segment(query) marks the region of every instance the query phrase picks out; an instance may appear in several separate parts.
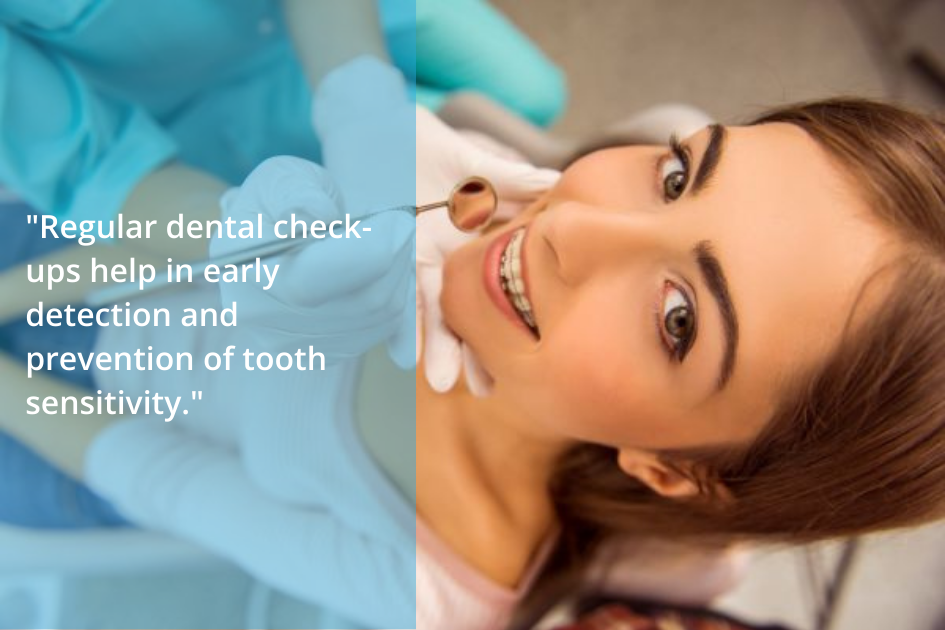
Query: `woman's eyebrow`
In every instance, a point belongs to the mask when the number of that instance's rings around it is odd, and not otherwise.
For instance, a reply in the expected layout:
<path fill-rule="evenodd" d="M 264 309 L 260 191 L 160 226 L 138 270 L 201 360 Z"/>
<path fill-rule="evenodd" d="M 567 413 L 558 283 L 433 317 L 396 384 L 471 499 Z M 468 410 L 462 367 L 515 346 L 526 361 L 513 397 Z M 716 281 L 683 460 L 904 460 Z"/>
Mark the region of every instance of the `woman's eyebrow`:
<path fill-rule="evenodd" d="M 739 327 L 737 314 L 729 292 L 727 280 L 721 265 L 709 241 L 701 241 L 693 248 L 692 253 L 699 267 L 704 282 L 717 304 L 721 316 L 725 343 L 725 350 L 717 381 L 717 391 L 721 391 L 725 387 L 731 376 L 735 366 L 739 334 Z"/>
<path fill-rule="evenodd" d="M 726 134 L 725 127 L 719 124 L 714 124 L 709 126 L 710 134 L 709 140 L 694 178 L 691 194 L 695 196 L 710 183 L 720 161 L 724 150 Z"/>

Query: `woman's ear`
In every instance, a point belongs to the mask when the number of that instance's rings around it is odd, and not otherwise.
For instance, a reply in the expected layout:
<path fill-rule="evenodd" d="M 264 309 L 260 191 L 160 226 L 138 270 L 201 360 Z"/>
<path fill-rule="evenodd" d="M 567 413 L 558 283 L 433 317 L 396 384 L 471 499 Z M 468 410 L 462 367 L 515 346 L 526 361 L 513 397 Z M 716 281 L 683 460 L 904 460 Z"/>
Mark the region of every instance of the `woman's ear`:
<path fill-rule="evenodd" d="M 700 488 L 695 479 L 682 473 L 676 468 L 666 465 L 655 453 L 634 449 L 621 449 L 618 454 L 618 465 L 627 475 L 637 479 L 659 495 L 671 498 L 692 498 L 700 495 Z"/>

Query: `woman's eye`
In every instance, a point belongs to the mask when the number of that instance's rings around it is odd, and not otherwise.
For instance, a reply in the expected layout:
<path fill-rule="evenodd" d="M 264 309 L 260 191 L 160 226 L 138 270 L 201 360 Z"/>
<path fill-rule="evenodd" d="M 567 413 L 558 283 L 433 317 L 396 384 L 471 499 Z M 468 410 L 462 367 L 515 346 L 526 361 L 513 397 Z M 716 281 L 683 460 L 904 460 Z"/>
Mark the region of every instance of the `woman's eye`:
<path fill-rule="evenodd" d="M 662 180 L 664 201 L 674 201 L 680 198 L 686 190 L 689 178 L 689 156 L 684 147 L 680 145 L 676 138 L 672 138 L 670 142 L 672 154 L 661 163 L 660 173 Z"/>
<path fill-rule="evenodd" d="M 691 303 L 685 293 L 670 282 L 666 282 L 661 314 L 662 318 L 662 329 L 671 357 L 681 363 L 689 351 L 695 338 L 696 326 L 696 315 Z"/>

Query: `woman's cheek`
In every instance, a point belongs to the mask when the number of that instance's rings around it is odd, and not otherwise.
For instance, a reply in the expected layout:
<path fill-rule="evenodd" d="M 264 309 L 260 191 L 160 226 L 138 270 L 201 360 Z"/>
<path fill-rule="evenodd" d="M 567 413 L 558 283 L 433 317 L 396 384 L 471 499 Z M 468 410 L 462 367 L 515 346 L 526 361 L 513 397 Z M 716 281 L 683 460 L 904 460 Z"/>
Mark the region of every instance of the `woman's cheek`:
<path fill-rule="evenodd" d="M 559 323 L 541 356 L 542 374 L 541 382 L 546 397 L 554 401 L 552 414 L 558 418 L 563 430 L 572 438 L 609 443 L 619 441 L 622 425 L 633 409 L 638 388 L 637 370 L 632 361 L 632 345 L 627 338 L 626 331 L 613 328 L 617 316 L 603 313 L 598 309 L 577 305 L 566 320 Z"/>

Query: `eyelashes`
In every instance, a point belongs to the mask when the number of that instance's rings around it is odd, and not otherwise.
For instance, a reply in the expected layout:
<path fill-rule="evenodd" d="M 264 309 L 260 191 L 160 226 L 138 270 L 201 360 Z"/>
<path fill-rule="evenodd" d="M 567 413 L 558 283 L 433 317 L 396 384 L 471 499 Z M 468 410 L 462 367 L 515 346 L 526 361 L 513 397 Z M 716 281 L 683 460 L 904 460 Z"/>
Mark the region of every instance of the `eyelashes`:
<path fill-rule="evenodd" d="M 688 147 L 682 144 L 677 134 L 673 133 L 670 137 L 669 142 L 669 146 L 673 155 L 683 162 L 688 173 L 691 162 L 691 153 Z"/>
<path fill-rule="evenodd" d="M 687 291 L 672 281 L 666 279 L 654 309 L 654 315 L 658 333 L 670 359 L 678 363 L 683 362 L 694 344 L 698 329 L 698 320 L 693 302 Z"/>
<path fill-rule="evenodd" d="M 659 160 L 657 169 L 661 184 L 660 189 L 664 202 L 668 203 L 677 200 L 684 194 L 689 182 L 692 158 L 689 149 L 681 144 L 678 138 L 674 133 L 669 140 L 670 153 Z"/>
<path fill-rule="evenodd" d="M 694 344 L 697 328 L 697 317 L 693 302 L 688 292 L 673 281 L 665 280 L 655 310 L 655 317 L 658 334 L 671 360 L 681 364 Z M 661 194 L 665 203 L 671 203 L 682 197 L 688 187 L 692 160 L 690 150 L 681 144 L 675 133 L 669 140 L 670 152 L 659 160 L 657 169 L 660 181 Z"/>

